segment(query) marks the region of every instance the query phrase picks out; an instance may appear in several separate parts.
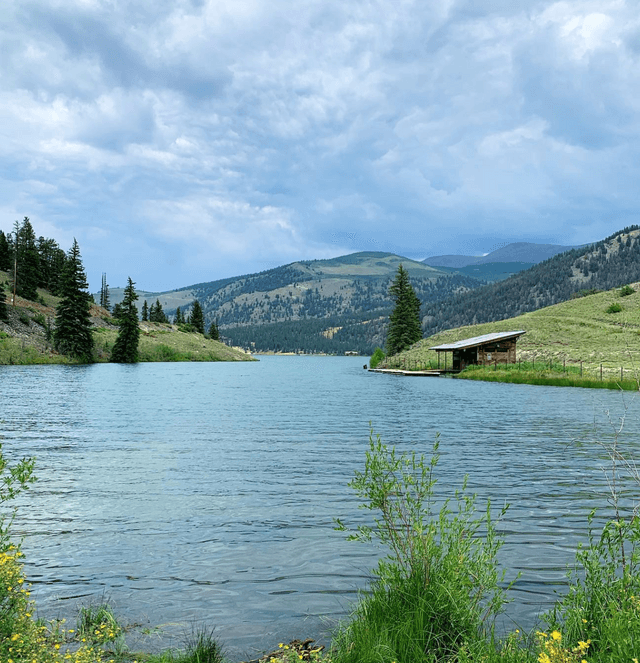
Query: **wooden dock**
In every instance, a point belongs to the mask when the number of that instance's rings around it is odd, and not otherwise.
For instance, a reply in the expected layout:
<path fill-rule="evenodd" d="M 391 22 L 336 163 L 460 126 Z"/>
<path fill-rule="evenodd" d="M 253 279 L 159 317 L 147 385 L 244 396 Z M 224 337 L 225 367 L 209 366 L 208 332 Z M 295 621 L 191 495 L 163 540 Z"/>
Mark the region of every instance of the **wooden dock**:
<path fill-rule="evenodd" d="M 449 374 L 454 373 L 454 371 L 441 369 L 443 370 L 434 369 L 422 370 L 387 369 L 377 369 L 368 369 L 369 372 L 373 372 L 390 374 L 407 376 L 426 377 L 438 377 Z"/>

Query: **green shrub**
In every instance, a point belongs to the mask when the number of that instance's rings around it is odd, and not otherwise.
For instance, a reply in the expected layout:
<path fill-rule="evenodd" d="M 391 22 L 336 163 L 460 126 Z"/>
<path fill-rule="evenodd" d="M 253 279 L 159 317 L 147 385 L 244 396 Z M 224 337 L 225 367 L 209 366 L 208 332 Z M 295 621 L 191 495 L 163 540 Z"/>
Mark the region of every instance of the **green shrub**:
<path fill-rule="evenodd" d="M 374 351 L 369 363 L 369 367 L 372 369 L 376 368 L 385 358 L 385 353 L 381 348 L 377 347 Z"/>
<path fill-rule="evenodd" d="M 28 315 L 24 311 L 20 311 L 19 314 L 19 319 L 22 324 L 26 326 L 30 325 L 31 320 Z"/>
<path fill-rule="evenodd" d="M 612 303 L 606 310 L 606 312 L 611 314 L 620 312 L 624 309 L 623 308 L 619 303 Z"/>
<path fill-rule="evenodd" d="M 33 318 L 33 321 L 39 325 L 44 328 L 46 328 L 47 324 L 47 322 L 45 316 L 41 313 L 36 313 Z"/>
<path fill-rule="evenodd" d="M 634 288 L 633 288 L 629 285 L 624 285 L 619 291 L 619 295 L 622 297 L 628 296 L 634 294 L 635 292 Z"/>
<path fill-rule="evenodd" d="M 338 663 L 359 663 L 363 661 L 432 662 L 451 658 L 471 643 L 485 640 L 492 632 L 494 619 L 505 603 L 505 593 L 500 584 L 504 578 L 504 572 L 498 573 L 496 555 L 502 544 L 492 518 L 490 504 L 482 515 L 476 516 L 474 498 L 466 493 L 466 479 L 458 492 L 438 506 L 435 494 L 438 440 L 434 445 L 430 461 L 415 454 L 397 454 L 394 448 L 388 449 L 372 431 L 364 472 L 357 472 L 350 485 L 363 500 L 362 507 L 377 513 L 372 526 L 361 525 L 348 537 L 353 540 L 367 541 L 376 540 L 389 552 L 378 564 L 370 592 L 356 607 L 350 620 L 335 636 L 331 661 Z M 346 530 L 344 524 L 337 520 L 338 529 Z"/>

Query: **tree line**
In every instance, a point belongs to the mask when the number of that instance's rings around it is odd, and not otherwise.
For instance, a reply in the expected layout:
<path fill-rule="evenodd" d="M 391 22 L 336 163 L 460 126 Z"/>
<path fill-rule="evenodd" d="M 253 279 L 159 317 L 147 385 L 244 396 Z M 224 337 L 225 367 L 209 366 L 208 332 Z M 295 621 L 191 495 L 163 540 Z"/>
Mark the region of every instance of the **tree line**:
<path fill-rule="evenodd" d="M 29 218 L 24 216 L 23 222 L 15 222 L 13 233 L 6 234 L 0 229 L 0 270 L 8 272 L 10 276 L 9 286 L 12 294 L 31 301 L 41 300 L 36 289 L 41 288 L 60 298 L 55 315 L 55 325 L 50 337 L 56 351 L 86 363 L 92 362 L 94 346 L 91 317 L 91 305 L 95 303 L 93 297 L 88 291 L 88 284 L 80 253 L 79 245 L 75 238 L 72 246 L 66 254 L 54 240 L 41 237 L 37 239 Z M 134 283 L 129 276 L 123 301 L 114 306 L 113 315 L 118 325 L 118 335 L 109 360 L 119 363 L 137 362 L 140 333 L 138 322 L 137 296 Z M 205 334 L 203 311 L 197 300 L 192 303 L 190 313 L 187 319 L 178 314 L 186 331 L 193 331 Z M 169 322 L 158 300 L 149 308 L 146 301 L 143 310 L 143 319 L 161 322 Z M 100 305 L 108 311 L 111 307 L 106 274 L 102 274 Z M 0 286 L 0 320 L 7 320 L 9 316 L 5 289 Z M 216 340 L 220 338 L 217 320 L 209 328 L 209 335 Z"/>

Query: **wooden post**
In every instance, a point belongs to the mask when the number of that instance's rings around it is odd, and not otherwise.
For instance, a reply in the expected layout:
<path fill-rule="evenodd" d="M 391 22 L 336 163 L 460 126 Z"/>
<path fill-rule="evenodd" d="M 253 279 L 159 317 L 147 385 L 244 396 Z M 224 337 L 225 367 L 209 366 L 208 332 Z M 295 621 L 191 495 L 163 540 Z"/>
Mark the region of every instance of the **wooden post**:
<path fill-rule="evenodd" d="M 566 356 L 563 360 L 563 373 L 566 373 Z"/>
<path fill-rule="evenodd" d="M 601 363 L 600 365 L 600 381 L 602 381 L 603 377 L 603 368 Z"/>

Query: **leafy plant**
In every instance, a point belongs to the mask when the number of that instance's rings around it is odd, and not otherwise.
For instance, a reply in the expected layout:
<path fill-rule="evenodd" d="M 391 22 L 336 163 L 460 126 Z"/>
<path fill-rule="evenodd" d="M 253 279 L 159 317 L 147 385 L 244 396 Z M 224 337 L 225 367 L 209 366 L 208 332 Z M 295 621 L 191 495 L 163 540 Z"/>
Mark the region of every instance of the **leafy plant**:
<path fill-rule="evenodd" d="M 628 296 L 634 294 L 635 292 L 634 288 L 629 285 L 626 285 L 619 289 L 619 295 L 622 297 Z"/>
<path fill-rule="evenodd" d="M 367 542 L 375 540 L 390 552 L 378 564 L 370 595 L 364 598 L 356 608 L 350 622 L 337 633 L 332 654 L 336 661 L 353 663 L 367 660 L 432 661 L 451 656 L 468 642 L 477 640 L 492 631 L 494 618 L 502 609 L 506 599 L 504 590 L 500 586 L 505 574 L 497 569 L 496 555 L 502 544 L 492 517 L 490 502 L 482 515 L 476 515 L 474 497 L 466 494 L 466 480 L 454 496 L 439 504 L 435 492 L 436 480 L 434 473 L 439 459 L 437 438 L 430 459 L 414 454 L 398 454 L 393 446 L 390 450 L 372 430 L 363 473 L 357 471 L 350 485 L 363 500 L 361 507 L 377 513 L 372 525 L 360 524 L 347 538 Z M 337 528 L 346 531 L 346 526 L 338 520 Z"/>
<path fill-rule="evenodd" d="M 370 368 L 374 369 L 384 360 L 386 355 L 382 349 L 378 347 L 375 350 L 370 360 L 369 364 Z"/>
<path fill-rule="evenodd" d="M 610 305 L 606 310 L 606 312 L 611 314 L 620 312 L 624 309 L 623 308 L 619 303 L 615 302 Z"/>

